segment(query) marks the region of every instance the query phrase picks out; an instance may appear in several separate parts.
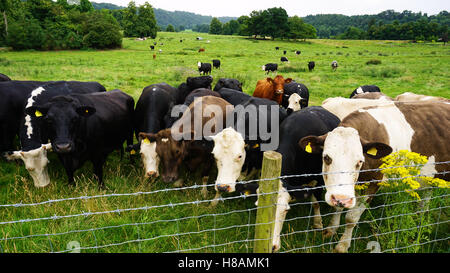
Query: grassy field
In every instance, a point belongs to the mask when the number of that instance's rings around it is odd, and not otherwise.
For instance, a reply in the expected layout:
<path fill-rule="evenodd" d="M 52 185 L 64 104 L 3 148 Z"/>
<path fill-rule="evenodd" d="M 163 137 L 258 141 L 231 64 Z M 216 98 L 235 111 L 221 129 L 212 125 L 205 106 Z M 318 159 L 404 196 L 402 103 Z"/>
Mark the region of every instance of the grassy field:
<path fill-rule="evenodd" d="M 288 64 L 280 65 L 279 74 L 305 84 L 310 89 L 310 105 L 319 105 L 326 97 L 347 96 L 360 85 L 375 84 L 387 95 L 395 96 L 406 91 L 449 98 L 450 58 L 450 47 L 439 44 L 414 44 L 396 41 L 367 41 L 311 40 L 304 42 L 252 40 L 240 37 L 200 34 L 204 39 L 197 42 L 195 33 L 158 33 L 156 51 L 152 52 L 148 48 L 155 40 L 139 41 L 124 38 L 123 49 L 106 51 L 66 51 L 44 52 L 32 51 L 18 52 L 0 51 L 0 72 L 16 80 L 65 80 L 98 81 L 109 90 L 118 88 L 130 94 L 137 100 L 143 88 L 154 83 L 165 82 L 176 87 L 190 76 L 197 76 L 197 61 L 209 62 L 213 59 L 221 59 L 221 70 L 213 70 L 214 85 L 220 77 L 235 78 L 241 81 L 245 92 L 251 94 L 257 81 L 267 76 L 260 66 L 270 62 L 279 62 L 283 50 L 287 50 Z M 207 202 L 191 203 L 204 200 L 198 189 L 164 191 L 151 194 L 140 194 L 60 201 L 32 206 L 10 207 L 0 206 L 0 245 L 0 252 L 42 252 L 71 250 L 67 243 L 78 241 L 84 252 L 170 252 L 180 250 L 192 252 L 252 252 L 256 213 L 254 197 L 233 199 L 222 202 L 213 210 Z M 0 204 L 26 204 L 71 197 L 158 191 L 173 187 L 160 181 L 151 183 L 143 178 L 142 168 L 138 159 L 134 162 L 113 153 L 104 167 L 106 190 L 99 190 L 92 178 L 92 167 L 89 163 L 76 173 L 77 187 L 67 187 L 65 174 L 55 155 L 50 154 L 49 170 L 52 184 L 43 189 L 36 189 L 21 163 L 0 161 Z M 435 213 L 415 215 L 417 203 L 394 205 L 368 211 L 362 216 L 362 223 L 353 234 L 359 239 L 352 243 L 351 252 L 366 252 L 367 241 L 378 241 L 383 249 L 399 248 L 398 252 L 448 252 L 448 241 L 442 241 L 429 244 L 425 242 L 448 236 L 448 225 L 431 225 L 417 230 L 418 223 L 425 224 L 448 220 L 448 210 L 437 208 L 448 206 L 448 198 L 434 198 L 429 204 Z M 301 218 L 311 214 L 309 205 L 293 205 L 284 226 L 281 251 L 308 252 L 330 252 L 338 236 L 325 240 L 319 232 L 298 232 L 313 228 L 309 220 Z M 393 194 L 375 198 L 373 205 L 402 203 L 410 201 L 407 194 Z M 188 187 L 199 183 L 198 174 L 186 174 Z M 322 202 L 321 207 L 325 225 L 332 210 Z M 307 70 L 307 61 L 316 61 L 316 68 L 312 73 Z M 407 216 L 376 220 L 395 212 Z M 329 66 L 333 60 L 338 60 L 339 68 L 334 73 Z M 366 62 L 375 59 L 382 61 L 380 65 L 367 65 Z M 209 187 L 208 200 L 214 197 L 213 187 Z M 445 190 L 435 190 L 435 196 L 445 194 Z M 302 50 L 301 56 L 295 55 L 294 50 Z M 204 53 L 197 53 L 200 47 L 206 48 Z M 209 183 L 215 183 L 213 174 Z M 416 247 L 401 248 L 412 244 Z M 398 233 L 399 228 L 407 231 Z M 18 223 L 7 222 L 22 220 Z"/>

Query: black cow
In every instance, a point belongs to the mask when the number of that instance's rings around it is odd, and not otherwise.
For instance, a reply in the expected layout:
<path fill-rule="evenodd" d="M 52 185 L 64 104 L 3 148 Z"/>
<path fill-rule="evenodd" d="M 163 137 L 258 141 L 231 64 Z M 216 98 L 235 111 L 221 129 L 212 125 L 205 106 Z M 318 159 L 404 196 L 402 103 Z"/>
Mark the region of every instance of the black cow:
<path fill-rule="evenodd" d="M 219 61 L 221 60 L 215 59 L 212 60 L 213 66 L 215 68 L 219 68 L 220 69 L 221 62 Z"/>
<path fill-rule="evenodd" d="M 316 106 L 312 106 L 296 112 L 288 116 L 280 125 L 280 144 L 277 150 L 282 156 L 282 165 L 281 176 L 299 175 L 306 174 L 318 174 L 311 176 L 304 176 L 290 177 L 281 179 L 283 187 L 279 194 L 278 205 L 281 210 L 277 210 L 276 222 L 281 225 L 274 229 L 281 233 L 281 227 L 287 212 L 288 204 L 292 199 L 301 200 L 307 198 L 311 198 L 315 212 L 314 223 L 314 228 L 321 228 L 322 222 L 316 212 L 321 210 L 317 201 L 320 197 L 324 183 L 322 175 L 322 155 L 305 152 L 299 145 L 299 141 L 304 137 L 310 135 L 323 135 L 337 127 L 340 121 L 336 116 L 323 108 Z M 276 251 L 280 248 L 279 234 L 274 234 L 273 250 Z"/>
<path fill-rule="evenodd" d="M 331 64 L 331 66 L 334 72 L 336 70 L 338 66 L 338 62 L 337 61 L 333 61 Z"/>
<path fill-rule="evenodd" d="M 295 51 L 296 55 L 300 55 L 301 53 L 301 51 L 297 50 Z"/>
<path fill-rule="evenodd" d="M 277 50 L 279 50 L 281 48 L 277 46 L 277 47 L 274 48 Z"/>
<path fill-rule="evenodd" d="M 284 49 L 283 54 L 286 55 L 287 51 L 285 50 Z"/>
<path fill-rule="evenodd" d="M 11 81 L 11 79 L 7 76 L 4 74 L 0 73 L 0 82 L 7 81 Z"/>
<path fill-rule="evenodd" d="M 175 104 L 183 104 L 186 97 L 189 93 L 196 89 L 200 88 L 204 88 L 211 89 L 213 78 L 212 76 L 200 76 L 198 77 L 188 77 L 185 83 L 180 84 L 178 87 L 178 92 L 180 93 Z"/>
<path fill-rule="evenodd" d="M 155 46 L 154 45 L 150 45 L 150 49 L 153 50 L 154 50 Z"/>
<path fill-rule="evenodd" d="M 289 62 L 287 58 L 285 57 L 281 57 L 280 60 L 282 62 Z"/>
<path fill-rule="evenodd" d="M 109 153 L 117 149 L 123 149 L 123 144 L 125 140 L 132 145 L 133 135 L 132 123 L 134 107 L 134 101 L 132 97 L 119 90 L 113 90 L 108 92 L 101 92 L 89 94 L 72 94 L 68 96 L 60 96 L 54 97 L 47 103 L 26 108 L 26 114 L 43 119 L 43 125 L 47 128 L 53 149 L 57 154 L 66 171 L 69 184 L 74 184 L 74 172 L 78 169 L 87 161 L 91 161 L 100 187 L 104 188 L 103 175 L 103 166 Z M 41 114 L 36 115 L 37 111 Z"/>
<path fill-rule="evenodd" d="M 193 90 L 186 98 L 184 104 L 184 105 L 189 106 L 197 97 L 210 96 L 221 97 L 221 96 L 218 92 L 205 88 L 200 88 Z"/>
<path fill-rule="evenodd" d="M 244 103 L 251 98 L 253 97 L 249 95 L 240 91 L 233 89 L 226 88 L 222 88 L 217 91 L 221 96 L 222 98 L 231 104 L 235 106 Z"/>
<path fill-rule="evenodd" d="M 10 159 L 22 159 L 26 168 L 33 179 L 35 186 L 40 187 L 44 187 L 50 183 L 46 167 L 48 162 L 47 157 L 47 150 L 51 148 L 47 144 L 49 137 L 47 130 L 42 125 L 41 113 L 37 112 L 32 116 L 24 114 L 21 120 L 20 125 L 19 137 L 21 146 L 21 151 L 9 152 L 7 158 Z M 32 91 L 27 100 L 26 108 L 36 105 L 42 105 L 46 103 L 55 96 L 68 95 L 76 93 L 83 94 L 105 91 L 96 84 L 80 82 L 74 89 L 66 82 L 62 81 L 60 82 L 50 82 L 38 87 Z"/>
<path fill-rule="evenodd" d="M 314 61 L 310 61 L 309 63 L 308 61 L 308 68 L 310 72 L 315 68 L 315 62 Z"/>
<path fill-rule="evenodd" d="M 210 74 L 211 72 L 211 65 L 210 63 L 206 63 L 198 62 L 198 69 L 199 73 L 204 75 L 206 74 Z"/>
<path fill-rule="evenodd" d="M 278 68 L 278 64 L 274 63 L 269 63 L 267 64 L 262 66 L 262 69 L 263 71 L 267 71 L 266 74 L 270 73 L 268 72 L 273 72 L 277 71 Z"/>
<path fill-rule="evenodd" d="M 289 108 L 288 110 L 289 103 L 289 99 L 292 94 L 297 93 L 301 98 L 299 104 L 300 102 L 300 108 L 305 108 L 308 106 L 309 100 L 309 91 L 307 87 L 304 84 L 295 82 L 296 81 L 292 81 L 289 83 L 284 84 L 284 91 L 281 105 L 289 111 L 286 112 L 290 113 Z"/>
<path fill-rule="evenodd" d="M 40 86 L 47 84 L 52 82 L 32 81 L 16 81 L 12 81 L 0 82 L 0 152 L 16 150 L 14 146 L 14 137 L 19 134 L 20 122 L 24 115 L 24 109 L 28 102 L 28 99 L 32 91 Z M 68 81 L 67 83 L 68 87 L 74 90 L 88 86 L 90 89 L 98 91 L 105 91 L 105 87 L 96 82 L 88 82 Z"/>
<path fill-rule="evenodd" d="M 381 92 L 380 88 L 378 86 L 374 85 L 365 85 L 361 86 L 356 89 L 351 93 L 350 98 L 354 97 L 355 95 L 370 92 Z"/>
<path fill-rule="evenodd" d="M 222 88 L 227 88 L 237 90 L 242 92 L 242 83 L 240 83 L 237 79 L 225 78 L 220 78 L 216 84 L 213 90 L 216 91 L 220 90 Z"/>

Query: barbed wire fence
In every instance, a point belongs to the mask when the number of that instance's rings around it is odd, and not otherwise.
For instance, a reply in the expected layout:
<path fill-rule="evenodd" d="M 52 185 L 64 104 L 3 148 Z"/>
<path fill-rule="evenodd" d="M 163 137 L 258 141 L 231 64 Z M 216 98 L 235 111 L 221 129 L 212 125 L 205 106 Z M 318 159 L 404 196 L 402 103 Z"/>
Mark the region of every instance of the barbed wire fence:
<path fill-rule="evenodd" d="M 263 222 L 257 220 L 258 211 L 269 208 L 275 210 L 278 201 L 273 202 L 268 205 L 254 205 L 255 201 L 266 195 L 278 196 L 278 184 L 281 179 L 329 174 L 335 173 L 321 173 L 270 177 L 236 182 L 243 185 L 271 181 L 267 184 L 276 184 L 276 190 L 259 193 L 227 195 L 219 198 L 219 203 L 214 209 L 209 206 L 213 199 L 199 199 L 173 203 L 169 197 L 166 203 L 113 209 L 78 211 L 76 202 L 109 204 L 110 200 L 129 198 L 132 205 L 134 199 L 139 198 L 149 201 L 151 196 L 162 194 L 168 195 L 200 190 L 206 187 L 214 191 L 215 184 L 199 185 L 126 193 L 116 193 L 55 199 L 32 203 L 0 204 L 0 252 L 180 252 L 236 252 L 251 253 L 255 251 L 255 243 L 263 241 L 272 245 L 273 235 L 273 227 L 276 222 L 274 217 Z M 423 193 L 420 201 L 410 197 L 402 190 L 381 190 L 375 194 L 373 200 L 354 229 L 349 252 L 448 252 L 450 235 L 448 190 L 433 186 L 426 186 L 415 191 Z M 344 220 L 335 226 L 327 226 L 331 218 L 341 213 L 334 210 L 323 200 L 317 200 L 320 206 L 323 228 L 314 228 L 312 223 L 314 216 L 312 202 L 308 200 L 299 200 L 291 203 L 280 235 L 282 253 L 303 252 L 333 252 L 346 226 L 351 225 Z M 272 229 L 268 237 L 256 238 L 255 235 L 261 227 Z M 64 213 L 50 215 L 46 214 L 47 209 L 60 205 Z M 308 191 L 325 188 L 321 185 L 287 191 Z M 337 233 L 332 236 L 323 236 L 330 227 L 336 229 Z M 172 213 L 176 209 L 182 210 L 182 217 L 170 217 L 171 215 L 180 216 L 180 212 Z M 26 209 L 31 209 L 40 213 L 27 213 Z M 380 171 L 384 169 L 373 169 L 359 172 Z M 387 178 L 388 182 L 404 178 Z M 449 164 L 450 162 L 436 162 L 435 164 Z M 355 198 L 365 198 L 370 196 L 362 195 Z M 46 215 L 34 218 L 33 214 Z M 381 180 L 373 180 L 368 182 L 381 182 Z M 421 178 L 418 174 L 412 178 Z M 22 214 L 16 210 L 25 210 Z M 97 208 L 102 206 L 91 206 Z"/>

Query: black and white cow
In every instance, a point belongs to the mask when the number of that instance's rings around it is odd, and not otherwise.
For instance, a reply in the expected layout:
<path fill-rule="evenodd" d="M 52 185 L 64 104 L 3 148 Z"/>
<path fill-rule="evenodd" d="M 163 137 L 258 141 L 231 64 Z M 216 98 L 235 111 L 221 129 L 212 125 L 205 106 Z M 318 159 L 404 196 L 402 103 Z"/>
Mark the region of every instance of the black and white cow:
<path fill-rule="evenodd" d="M 281 246 L 280 235 L 285 217 L 289 209 L 289 201 L 298 200 L 311 199 L 314 210 L 313 228 L 322 228 L 322 223 L 320 213 L 320 207 L 317 200 L 321 198 L 322 186 L 324 185 L 322 176 L 320 175 L 322 168 L 322 158 L 320 154 L 316 154 L 305 152 L 299 145 L 299 141 L 304 137 L 310 135 L 322 135 L 332 130 L 337 127 L 340 121 L 338 117 L 321 107 L 317 106 L 312 106 L 296 112 L 288 116 L 280 125 L 280 144 L 277 150 L 282 156 L 282 165 L 281 176 L 286 176 L 306 174 L 319 174 L 319 175 L 310 176 L 288 177 L 281 180 L 278 198 L 273 241 L 273 251 L 278 251 Z"/>
<path fill-rule="evenodd" d="M 332 70 L 335 71 L 336 70 L 338 66 L 338 62 L 337 61 L 333 61 L 331 64 Z"/>
<path fill-rule="evenodd" d="M 7 81 L 11 81 L 11 80 L 7 75 L 0 73 L 0 82 Z"/>
<path fill-rule="evenodd" d="M 280 58 L 280 60 L 282 63 L 284 62 L 288 62 L 290 61 L 286 58 L 288 57 L 284 57 L 284 56 Z"/>
<path fill-rule="evenodd" d="M 269 63 L 267 64 L 262 66 L 262 70 L 264 71 L 268 71 L 265 73 L 268 74 L 270 72 L 274 72 L 278 70 L 278 64 L 274 63 Z"/>
<path fill-rule="evenodd" d="M 229 78 L 220 78 L 216 84 L 213 90 L 215 91 L 219 91 L 222 88 L 227 88 L 237 90 L 242 92 L 242 83 L 238 81 L 240 80 Z"/>
<path fill-rule="evenodd" d="M 100 92 L 88 94 L 74 94 L 54 97 L 48 102 L 42 105 L 37 105 L 26 108 L 26 114 L 43 119 L 43 125 L 47 128 L 53 151 L 56 152 L 65 169 L 69 184 L 74 184 L 74 172 L 78 169 L 87 161 L 92 161 L 94 172 L 100 187 L 104 187 L 103 176 L 103 166 L 107 157 L 112 151 L 123 148 L 123 144 L 126 139 L 128 144 L 132 144 L 133 134 L 133 121 L 134 101 L 132 97 L 119 90 L 113 90 L 108 92 Z"/>
<path fill-rule="evenodd" d="M 294 80 L 289 83 L 284 83 L 284 91 L 281 105 L 288 110 L 288 114 L 294 111 L 297 111 L 308 106 L 309 100 L 309 90 L 304 84 L 295 82 Z"/>
<path fill-rule="evenodd" d="M 198 69 L 199 73 L 204 75 L 206 74 L 210 74 L 211 72 L 211 65 L 210 63 L 206 63 L 198 62 Z"/>
<path fill-rule="evenodd" d="M 329 174 L 323 176 L 326 189 L 325 200 L 329 205 L 337 208 L 341 211 L 345 208 L 349 209 L 345 218 L 346 223 L 344 233 L 335 248 L 336 252 L 348 252 L 352 239 L 352 233 L 360 218 L 373 198 L 379 187 L 378 182 L 370 182 L 369 186 L 360 196 L 356 196 L 355 187 L 356 182 L 379 181 L 384 177 L 380 171 L 360 172 L 361 170 L 378 169 L 382 162 L 380 158 L 400 150 L 406 150 L 418 153 L 428 157 L 428 163 L 421 168 L 420 175 L 435 176 L 448 181 L 450 177 L 450 163 L 434 165 L 438 162 L 448 162 L 450 158 L 450 148 L 447 137 L 450 133 L 450 104 L 446 102 L 414 103 L 395 102 L 389 105 L 365 108 L 355 111 L 342 120 L 338 127 L 325 135 L 304 137 L 300 141 L 300 146 L 305 149 L 322 154 L 322 171 Z M 327 236 L 333 236 L 336 232 L 339 223 L 340 215 L 336 214 L 331 221 L 334 227 L 327 230 Z"/>
<path fill-rule="evenodd" d="M 369 92 L 381 92 L 380 88 L 378 86 L 374 85 L 364 85 L 357 88 L 350 94 L 350 98 L 354 97 L 355 95 L 364 93 Z"/>
<path fill-rule="evenodd" d="M 220 60 L 216 59 L 213 59 L 212 61 L 214 69 L 215 68 L 221 69 L 220 68 L 221 64 Z"/>
<path fill-rule="evenodd" d="M 25 166 L 33 180 L 35 187 L 46 187 L 50 182 L 47 170 L 47 151 L 51 149 L 51 145 L 47 144 L 49 137 L 45 127 L 42 126 L 42 120 L 39 113 L 35 113 L 34 117 L 24 113 L 20 126 L 19 136 L 22 150 L 11 152 L 7 155 L 7 160 L 18 159 L 23 160 Z M 94 82 L 81 82 L 74 86 L 66 82 L 63 81 L 59 82 L 53 82 L 47 83 L 33 90 L 27 100 L 26 108 L 47 103 L 52 98 L 56 96 L 67 95 L 75 93 L 80 94 L 84 94 L 98 92 L 103 92 L 104 87 Z"/>

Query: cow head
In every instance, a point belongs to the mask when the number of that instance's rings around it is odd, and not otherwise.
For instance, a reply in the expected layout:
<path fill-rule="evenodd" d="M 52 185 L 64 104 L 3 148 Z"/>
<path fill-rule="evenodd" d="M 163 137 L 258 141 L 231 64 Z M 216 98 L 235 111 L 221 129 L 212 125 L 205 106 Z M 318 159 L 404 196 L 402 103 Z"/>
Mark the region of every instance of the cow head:
<path fill-rule="evenodd" d="M 172 182 L 176 181 L 179 177 L 179 168 L 188 152 L 188 146 L 191 141 L 183 140 L 178 141 L 173 138 L 171 134 L 171 129 L 164 129 L 155 134 L 150 133 L 148 134 L 141 133 L 140 136 L 148 139 L 150 143 L 155 143 L 155 149 L 156 153 L 155 157 L 159 157 L 160 161 L 162 164 L 162 177 L 165 182 Z"/>
<path fill-rule="evenodd" d="M 47 151 L 51 149 L 51 144 L 46 144 L 38 148 L 33 150 L 27 151 L 16 151 L 8 153 L 4 156 L 9 160 L 22 160 L 26 168 L 33 180 L 35 187 L 45 187 L 50 183 L 50 179 L 48 173 L 47 166 L 49 162 L 47 158 Z"/>
<path fill-rule="evenodd" d="M 231 128 L 227 128 L 216 135 L 211 137 L 214 141 L 214 147 L 212 152 L 216 161 L 218 171 L 218 175 L 215 184 L 216 191 L 223 192 L 234 192 L 236 189 L 236 182 L 240 175 L 246 156 L 244 140 L 240 133 Z"/>
<path fill-rule="evenodd" d="M 82 121 L 95 113 L 96 109 L 90 106 L 81 105 L 79 101 L 67 96 L 60 96 L 54 98 L 44 105 L 40 106 L 34 106 L 26 108 L 25 112 L 29 115 L 36 118 L 43 119 L 45 128 L 47 128 L 52 145 L 53 150 L 58 153 L 70 153 L 75 151 L 77 143 L 75 140 L 77 139 L 79 133 L 79 126 Z"/>
<path fill-rule="evenodd" d="M 296 93 L 294 93 L 290 95 L 288 100 L 289 102 L 289 106 L 288 104 L 287 110 L 288 114 L 291 114 L 292 112 L 299 111 L 302 107 L 301 108 L 301 103 L 302 97 L 298 94 Z"/>
<path fill-rule="evenodd" d="M 284 85 L 285 83 L 289 83 L 293 80 L 290 78 L 284 79 L 283 76 L 279 75 L 277 75 L 274 79 L 270 78 L 267 78 L 267 82 L 271 84 L 272 84 L 273 87 L 274 97 L 278 97 L 282 98 L 282 96 L 284 92 Z"/>
<path fill-rule="evenodd" d="M 156 145 L 157 145 L 156 141 L 150 141 L 149 134 L 144 133 L 140 132 L 139 135 L 140 143 L 140 147 L 139 151 L 141 156 L 144 167 L 145 173 L 145 178 L 155 178 L 159 176 L 159 166 L 160 158 L 156 151 Z"/>
<path fill-rule="evenodd" d="M 300 148 L 309 153 L 322 153 L 323 157 L 323 164 L 322 169 L 324 173 L 333 173 L 323 175 L 326 189 L 325 200 L 330 206 L 337 207 L 352 208 L 356 205 L 355 192 L 355 184 L 358 180 L 359 172 L 366 159 L 379 159 L 391 153 L 392 149 L 389 145 L 377 142 L 369 142 L 361 138 L 357 130 L 353 128 L 338 127 L 327 134 L 320 136 L 310 136 L 302 138 L 299 142 Z"/>

